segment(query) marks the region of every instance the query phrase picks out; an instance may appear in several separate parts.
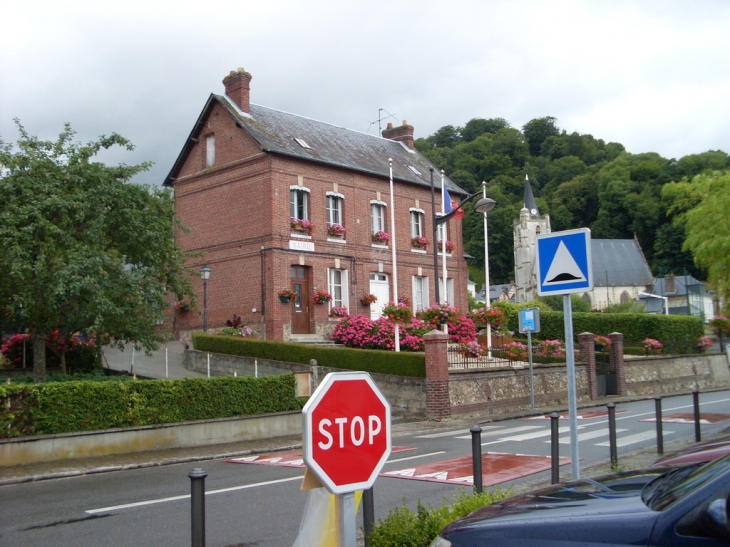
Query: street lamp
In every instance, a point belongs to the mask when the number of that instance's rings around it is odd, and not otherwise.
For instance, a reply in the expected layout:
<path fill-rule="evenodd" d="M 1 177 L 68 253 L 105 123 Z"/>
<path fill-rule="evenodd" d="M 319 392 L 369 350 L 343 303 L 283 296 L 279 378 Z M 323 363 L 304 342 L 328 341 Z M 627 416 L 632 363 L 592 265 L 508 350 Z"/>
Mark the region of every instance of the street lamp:
<path fill-rule="evenodd" d="M 431 188 L 434 248 L 434 268 L 435 290 L 435 299 L 437 304 L 440 304 L 439 287 L 438 260 L 438 252 L 437 248 L 438 234 L 438 226 L 448 221 L 467 203 L 481 193 L 479 192 L 474 193 L 467 196 L 450 212 L 439 217 L 436 216 L 435 207 L 435 193 L 433 177 L 434 169 L 430 167 L 431 177 Z M 474 210 L 479 213 L 485 213 L 492 209 L 497 202 L 485 196 L 475 204 Z"/>
<path fill-rule="evenodd" d="M 483 222 L 484 228 L 485 273 L 485 292 L 486 310 L 491 309 L 490 296 L 489 262 L 488 259 L 488 238 L 487 213 L 494 208 L 496 202 L 486 196 L 486 182 L 483 181 L 483 198 L 479 200 L 475 206 L 475 211 L 484 214 L 484 218 Z M 487 343 L 488 359 L 491 359 L 491 325 L 487 324 Z"/>
<path fill-rule="evenodd" d="M 202 278 L 203 283 L 204 291 L 203 316 L 204 324 L 204 332 L 208 333 L 207 332 L 207 282 L 210 277 L 211 270 L 206 264 L 199 269 L 201 280 Z"/>

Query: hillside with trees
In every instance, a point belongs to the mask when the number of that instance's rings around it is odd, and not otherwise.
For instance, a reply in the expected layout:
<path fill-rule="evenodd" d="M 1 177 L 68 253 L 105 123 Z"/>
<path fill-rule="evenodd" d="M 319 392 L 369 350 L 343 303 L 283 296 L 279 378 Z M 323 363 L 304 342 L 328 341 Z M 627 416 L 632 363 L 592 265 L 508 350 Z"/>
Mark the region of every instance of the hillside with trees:
<path fill-rule="evenodd" d="M 698 205 L 700 192 L 690 192 L 680 184 L 690 184 L 697 176 L 726 171 L 730 168 L 730 155 L 720 150 L 667 159 L 654 152 L 630 154 L 622 144 L 595 138 L 589 134 L 569 133 L 559 128 L 556 118 L 548 116 L 531 120 L 520 129 L 514 128 L 503 118 L 484 119 L 474 118 L 461 127 L 445 126 L 426 138 L 416 139 L 415 146 L 458 185 L 470 192 L 480 191 L 484 180 L 487 184 L 487 194 L 498 203 L 489 214 L 490 281 L 494 284 L 509 282 L 514 277 L 513 240 L 513 224 L 522 208 L 525 177 L 527 173 L 541 214 L 550 214 L 552 231 L 589 227 L 595 239 L 637 239 L 655 276 L 688 273 L 704 281 L 708 278 L 706 260 L 700 268 L 692 258 L 696 247 L 685 246 L 687 223 L 694 218 L 687 211 Z M 479 283 L 484 281 L 483 217 L 473 212 L 473 203 L 467 206 L 463 226 L 465 251 L 474 257 L 470 262 L 470 276 Z"/>

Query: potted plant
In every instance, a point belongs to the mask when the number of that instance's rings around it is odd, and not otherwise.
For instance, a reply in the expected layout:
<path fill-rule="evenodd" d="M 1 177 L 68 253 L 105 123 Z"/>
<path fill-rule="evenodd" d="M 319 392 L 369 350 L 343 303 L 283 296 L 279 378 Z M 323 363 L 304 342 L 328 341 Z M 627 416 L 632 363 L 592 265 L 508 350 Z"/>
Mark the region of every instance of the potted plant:
<path fill-rule="evenodd" d="M 413 315 L 412 311 L 409 307 L 402 303 L 395 304 L 391 300 L 383 309 L 381 313 L 395 323 L 406 323 L 410 321 Z"/>
<path fill-rule="evenodd" d="M 301 232 L 311 236 L 314 231 L 315 227 L 312 221 L 308 219 L 291 219 L 291 229 L 297 232 Z"/>
<path fill-rule="evenodd" d="M 287 303 L 298 295 L 295 291 L 289 289 L 285 289 L 280 291 L 279 291 L 278 295 L 281 302 L 283 303 Z"/>
<path fill-rule="evenodd" d="M 650 338 L 646 338 L 641 342 L 644 349 L 647 354 L 657 354 L 661 353 L 663 346 L 661 342 L 655 339 Z"/>
<path fill-rule="evenodd" d="M 324 290 L 320 289 L 320 290 L 315 291 L 312 299 L 312 303 L 321 305 L 331 301 L 333 298 L 331 294 Z"/>
<path fill-rule="evenodd" d="M 189 312 L 190 308 L 188 304 L 180 301 L 174 301 L 173 304 L 174 309 L 183 314 Z"/>
<path fill-rule="evenodd" d="M 446 253 L 450 253 L 454 250 L 455 246 L 454 245 L 451 241 L 447 240 L 445 242 Z M 444 240 L 439 240 L 438 243 L 438 247 L 440 252 L 443 252 L 444 246 Z"/>
<path fill-rule="evenodd" d="M 701 353 L 704 353 L 705 351 L 713 346 L 713 340 L 708 336 L 704 335 L 702 336 L 701 336 L 699 341 L 697 345 L 698 348 Z"/>
<path fill-rule="evenodd" d="M 369 306 L 377 301 L 377 297 L 373 294 L 367 294 L 360 299 L 361 304 L 364 306 Z"/>
<path fill-rule="evenodd" d="M 599 335 L 594 336 L 594 342 L 595 350 L 601 352 L 608 350 L 611 346 L 611 342 L 610 338 Z"/>
<path fill-rule="evenodd" d="M 419 236 L 411 238 L 411 244 L 413 248 L 419 249 L 423 249 L 427 246 L 428 242 L 427 238 L 423 236 Z"/>
<path fill-rule="evenodd" d="M 372 242 L 379 244 L 387 245 L 391 238 L 390 234 L 384 231 L 379 231 L 372 234 Z"/>
<path fill-rule="evenodd" d="M 327 224 L 327 233 L 329 237 L 335 238 L 344 239 L 346 234 L 346 228 L 340 224 L 334 223 L 330 223 L 332 224 Z"/>
<path fill-rule="evenodd" d="M 330 309 L 329 316 L 332 317 L 345 317 L 348 315 L 348 311 L 346 307 L 344 306 L 334 306 Z"/>
<path fill-rule="evenodd" d="M 492 307 L 488 308 L 485 306 L 481 306 L 471 311 L 469 315 L 477 327 L 484 328 L 489 325 L 494 329 L 498 329 L 505 320 L 505 315 L 502 309 L 497 307 Z"/>
<path fill-rule="evenodd" d="M 462 343 L 458 345 L 459 353 L 463 356 L 469 358 L 478 358 L 482 356 L 484 352 L 483 348 L 479 343 L 475 341 L 470 342 Z"/>

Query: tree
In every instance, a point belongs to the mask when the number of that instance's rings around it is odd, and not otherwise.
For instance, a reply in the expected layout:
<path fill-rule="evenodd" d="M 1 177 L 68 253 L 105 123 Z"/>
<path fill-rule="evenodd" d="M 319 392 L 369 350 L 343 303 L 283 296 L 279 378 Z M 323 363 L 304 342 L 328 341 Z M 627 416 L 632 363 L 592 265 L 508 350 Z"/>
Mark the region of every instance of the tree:
<path fill-rule="evenodd" d="M 147 349 L 154 349 L 162 337 L 155 326 L 163 321 L 169 293 L 193 299 L 192 284 L 183 267 L 184 257 L 177 249 L 173 240 L 174 207 L 170 191 L 128 183 L 132 176 L 147 169 L 150 164 L 109 166 L 92 160 L 102 150 L 120 146 L 131 151 L 134 145 L 115 133 L 84 145 L 72 142 L 75 134 L 67 123 L 55 142 L 41 140 L 28 134 L 16 119 L 19 135 L 16 152 L 13 145 L 0 141 L 0 188 L 3 198 L 0 208 L 0 250 L 5 268 L 0 280 L 0 311 L 8 326 L 29 328 L 34 352 L 34 380 L 41 383 L 46 377 L 44 341 L 47 333 L 57 329 L 69 333 L 85 330 L 139 343 Z"/>
<path fill-rule="evenodd" d="M 532 156 L 536 156 L 540 155 L 543 142 L 549 137 L 560 135 L 560 131 L 556 124 L 557 118 L 550 116 L 545 117 L 536 118 L 526 123 L 522 128 L 529 147 L 529 151 Z"/>
<path fill-rule="evenodd" d="M 693 180 L 690 188 L 700 199 L 699 203 L 685 214 L 686 237 L 683 248 L 692 252 L 696 264 L 707 270 L 708 279 L 726 299 L 730 296 L 730 218 L 727 213 L 730 207 L 730 172 L 721 173 L 717 172 L 710 175 L 700 175 Z"/>

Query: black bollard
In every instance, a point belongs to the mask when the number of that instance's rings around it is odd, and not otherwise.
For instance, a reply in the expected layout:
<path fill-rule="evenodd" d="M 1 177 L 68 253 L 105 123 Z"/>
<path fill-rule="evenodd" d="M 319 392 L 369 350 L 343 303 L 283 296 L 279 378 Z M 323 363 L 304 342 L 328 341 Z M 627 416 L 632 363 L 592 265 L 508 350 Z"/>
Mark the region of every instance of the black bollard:
<path fill-rule="evenodd" d="M 607 404 L 608 412 L 609 435 L 610 457 L 612 467 L 616 468 L 618 464 L 616 430 L 615 407 L 614 403 Z"/>
<path fill-rule="evenodd" d="M 364 543 L 365 547 L 369 547 L 369 537 L 372 532 L 375 518 L 374 515 L 374 498 L 373 487 L 372 487 L 363 491 L 363 515 L 364 537 Z"/>
<path fill-rule="evenodd" d="M 205 547 L 205 480 L 207 473 L 201 468 L 195 468 L 188 474 L 191 481 L 191 531 L 192 547 Z"/>
<path fill-rule="evenodd" d="M 699 391 L 695 389 L 692 393 L 693 395 L 694 414 L 695 430 L 695 442 L 701 442 L 700 413 Z"/>
<path fill-rule="evenodd" d="M 470 429 L 472 437 L 473 476 L 474 489 L 476 493 L 482 493 L 483 489 L 481 452 L 481 435 L 482 429 L 477 425 Z"/>
<path fill-rule="evenodd" d="M 663 442 L 663 434 L 662 411 L 662 396 L 656 396 L 655 399 L 656 422 L 657 444 L 657 452 L 660 456 L 664 453 Z"/>
<path fill-rule="evenodd" d="M 559 473 L 559 415 L 557 412 L 553 412 L 550 417 L 551 419 L 551 469 L 552 473 L 551 478 L 551 483 L 556 484 L 560 482 Z"/>

